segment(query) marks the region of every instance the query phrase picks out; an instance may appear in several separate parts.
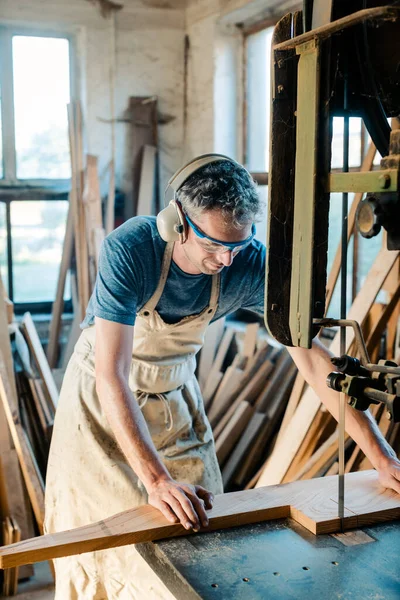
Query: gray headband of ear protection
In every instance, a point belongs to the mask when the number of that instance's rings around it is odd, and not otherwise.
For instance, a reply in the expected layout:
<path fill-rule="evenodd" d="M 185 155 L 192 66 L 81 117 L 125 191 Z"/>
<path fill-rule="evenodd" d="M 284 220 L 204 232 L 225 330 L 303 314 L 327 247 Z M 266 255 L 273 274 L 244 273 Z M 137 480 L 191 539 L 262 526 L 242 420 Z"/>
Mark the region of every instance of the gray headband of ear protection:
<path fill-rule="evenodd" d="M 167 184 L 165 192 L 167 191 L 168 187 L 171 187 L 175 194 L 186 180 L 195 172 L 208 164 L 222 160 L 227 161 L 240 166 L 235 160 L 227 156 L 220 154 L 204 154 L 194 159 L 177 171 L 170 179 Z"/>

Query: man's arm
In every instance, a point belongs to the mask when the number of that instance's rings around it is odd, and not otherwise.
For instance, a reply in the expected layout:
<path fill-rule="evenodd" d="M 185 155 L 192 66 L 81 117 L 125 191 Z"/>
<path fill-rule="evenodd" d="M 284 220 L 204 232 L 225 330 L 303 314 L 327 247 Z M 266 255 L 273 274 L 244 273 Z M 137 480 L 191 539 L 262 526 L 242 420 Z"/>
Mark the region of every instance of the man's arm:
<path fill-rule="evenodd" d="M 362 412 L 352 408 L 346 403 L 345 419 L 347 432 L 358 445 L 369 459 L 374 468 L 379 472 L 380 480 L 383 485 L 400 493 L 400 462 L 397 458 L 395 453 L 382 435 L 375 420 L 369 411 Z M 295 347 L 287 347 L 300 372 L 337 421 L 339 417 L 339 393 L 329 388 L 326 384 L 326 378 L 333 369 L 330 359 L 332 355 L 319 340 L 314 340 L 311 350 Z"/>
<path fill-rule="evenodd" d="M 144 485 L 148 493 L 150 504 L 159 509 L 171 523 L 179 522 L 187 529 L 199 530 L 200 524 L 207 527 L 208 519 L 204 508 L 212 508 L 213 495 L 200 486 L 194 486 L 174 481 L 159 457 L 151 437 L 145 420 L 135 398 L 128 385 L 128 381 L 132 355 L 134 327 L 97 318 L 95 319 L 96 335 L 95 367 L 96 373 L 96 389 L 102 406 L 116 439 L 132 468 Z"/>

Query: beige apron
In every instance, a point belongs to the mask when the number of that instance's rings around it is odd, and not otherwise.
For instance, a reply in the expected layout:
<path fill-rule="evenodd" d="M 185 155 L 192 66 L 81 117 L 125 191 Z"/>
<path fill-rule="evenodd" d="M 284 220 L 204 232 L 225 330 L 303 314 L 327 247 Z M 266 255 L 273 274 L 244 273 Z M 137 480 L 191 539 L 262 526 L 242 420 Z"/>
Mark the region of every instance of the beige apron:
<path fill-rule="evenodd" d="M 175 480 L 203 486 L 214 493 L 222 493 L 222 482 L 211 429 L 205 413 L 200 391 L 195 375 L 195 355 L 202 346 L 206 329 L 217 309 L 219 293 L 219 275 L 213 276 L 210 303 L 200 314 L 184 318 L 176 324 L 166 324 L 155 309 L 162 295 L 172 258 L 173 244 L 167 244 L 163 258 L 160 279 L 155 293 L 137 315 L 135 326 L 129 385 L 140 405 L 159 455 Z M 50 533 L 85 525 L 147 502 L 147 494 L 119 447 L 102 409 L 96 392 L 94 362 L 95 326 L 82 331 L 65 374 L 55 420 L 46 481 L 46 509 L 45 530 Z M 172 595 L 131 545 L 73 557 L 56 559 L 56 600 L 131 600 L 172 599 Z"/>

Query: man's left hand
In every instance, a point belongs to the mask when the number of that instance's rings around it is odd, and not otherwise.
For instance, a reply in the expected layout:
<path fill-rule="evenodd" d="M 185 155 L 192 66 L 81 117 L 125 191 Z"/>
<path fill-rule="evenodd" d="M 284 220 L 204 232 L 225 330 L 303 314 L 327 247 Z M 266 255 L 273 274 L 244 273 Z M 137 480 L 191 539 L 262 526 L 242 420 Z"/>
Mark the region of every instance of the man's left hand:
<path fill-rule="evenodd" d="M 385 465 L 378 469 L 380 483 L 386 488 L 395 490 L 396 492 L 400 494 L 400 461 L 396 458 L 393 457 L 386 462 Z"/>

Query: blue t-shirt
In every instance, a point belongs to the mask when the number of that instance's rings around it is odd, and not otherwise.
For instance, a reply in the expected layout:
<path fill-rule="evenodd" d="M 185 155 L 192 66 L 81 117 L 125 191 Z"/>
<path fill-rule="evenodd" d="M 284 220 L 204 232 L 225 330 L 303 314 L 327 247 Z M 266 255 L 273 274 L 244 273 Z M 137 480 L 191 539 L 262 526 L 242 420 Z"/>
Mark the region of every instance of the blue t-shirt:
<path fill-rule="evenodd" d="M 160 277 L 162 260 L 166 244 L 159 235 L 155 217 L 135 217 L 130 219 L 111 233 L 104 241 L 101 248 L 98 273 L 95 286 L 87 308 L 86 315 L 81 327 L 85 328 L 93 324 L 95 316 L 111 321 L 129 325 L 135 325 L 136 315 L 155 292 Z M 245 308 L 262 315 L 264 303 L 265 247 L 261 242 L 255 240 L 234 258 L 232 265 L 223 269 L 220 275 L 221 283 L 218 307 L 214 321 L 240 308 Z M 212 276 L 204 274 L 193 275 L 184 272 L 172 260 L 164 290 L 156 309 L 165 322 L 172 324 L 187 316 L 200 313 L 209 303 Z"/>

